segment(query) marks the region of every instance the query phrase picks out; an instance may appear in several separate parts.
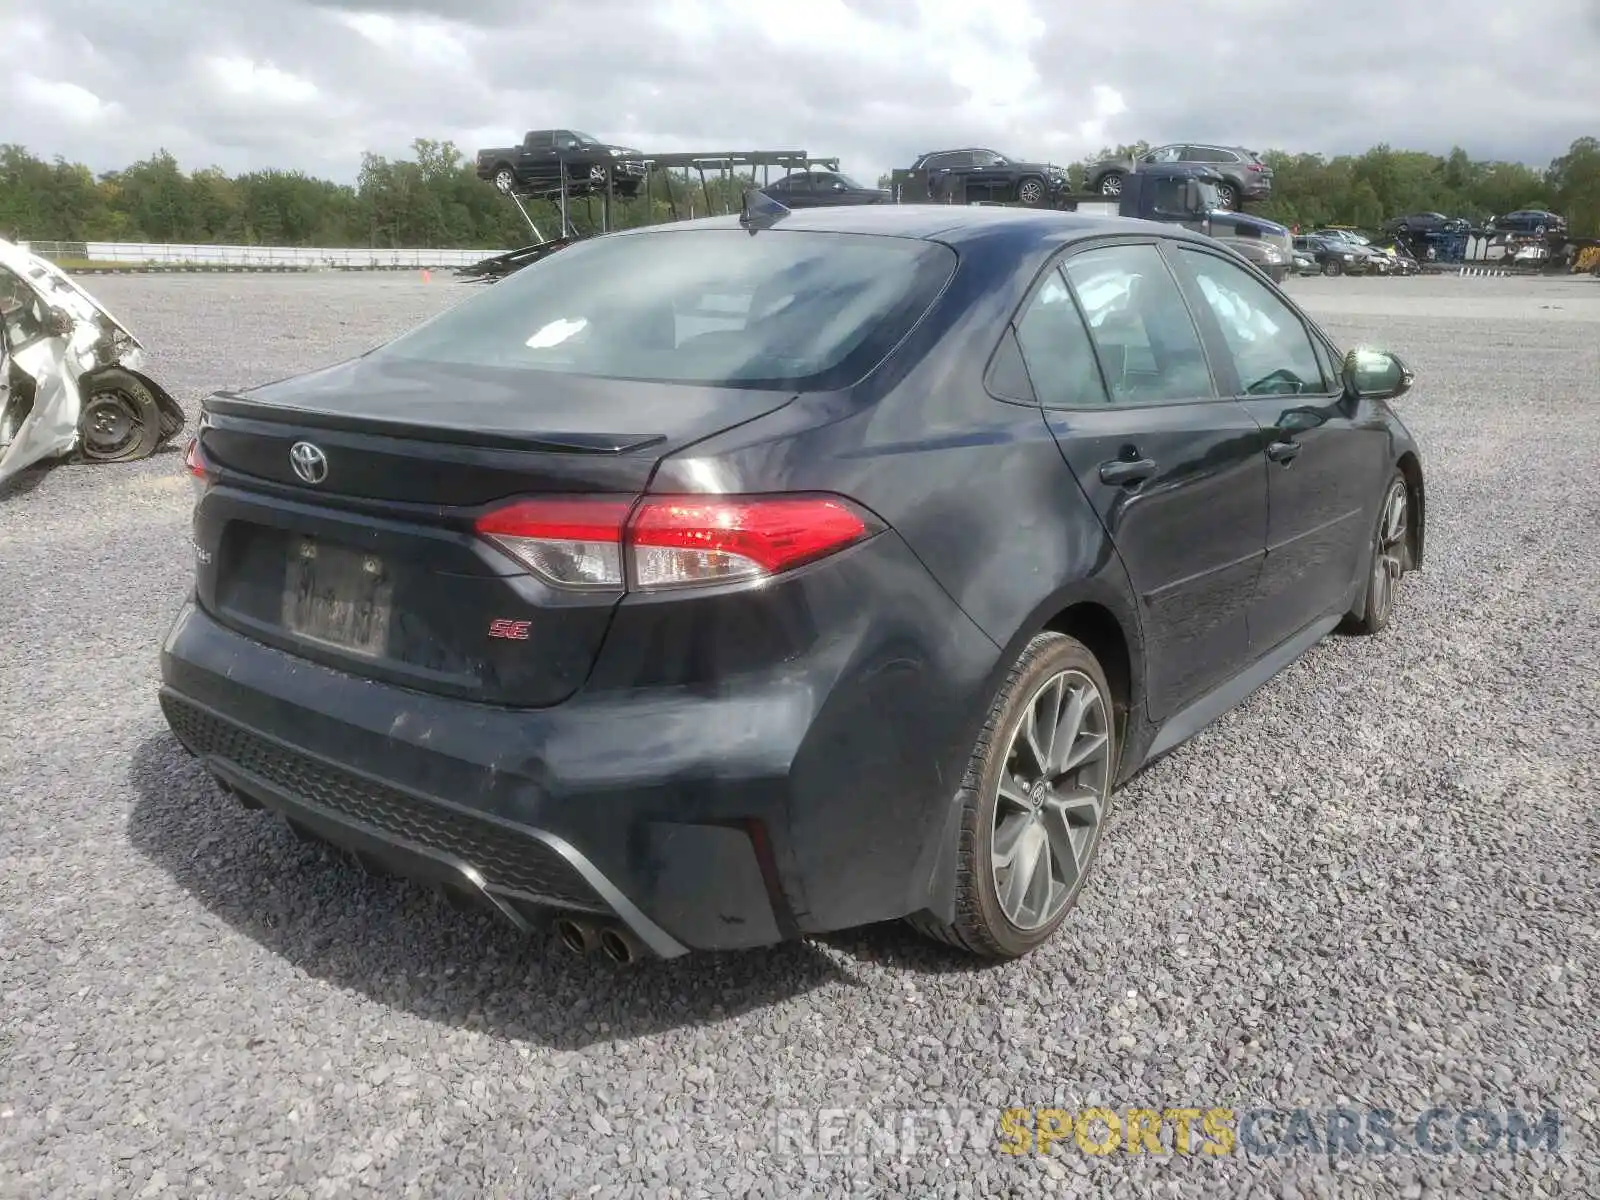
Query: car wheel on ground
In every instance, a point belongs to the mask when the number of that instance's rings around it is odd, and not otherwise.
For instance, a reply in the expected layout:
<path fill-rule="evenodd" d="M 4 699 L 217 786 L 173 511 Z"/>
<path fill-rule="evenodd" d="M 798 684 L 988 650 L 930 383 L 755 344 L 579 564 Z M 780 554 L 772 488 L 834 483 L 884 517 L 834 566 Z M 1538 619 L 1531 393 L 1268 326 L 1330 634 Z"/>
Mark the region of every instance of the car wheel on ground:
<path fill-rule="evenodd" d="M 1323 263 L 1323 273 L 1328 276 L 1335 276 L 1340 275 L 1343 271 L 1343 265 L 1338 259 L 1330 258 Z"/>
<path fill-rule="evenodd" d="M 503 166 L 496 170 L 494 177 L 494 184 L 501 192 L 509 194 L 514 187 L 515 179 L 513 171 L 508 167 Z"/>
<path fill-rule="evenodd" d="M 963 806 L 955 864 L 955 920 L 947 925 L 921 913 L 911 921 L 925 935 L 985 957 L 1017 958 L 1036 948 L 1053 934 L 1075 902 L 1095 858 L 1109 805 L 1117 750 L 1112 695 L 1100 664 L 1082 643 L 1061 633 L 1045 632 L 1032 639 L 997 694 L 969 762 L 961 793 Z"/>
<path fill-rule="evenodd" d="M 1220 207 L 1226 210 L 1236 210 L 1238 206 L 1238 191 L 1233 185 L 1226 183 L 1218 185 L 1217 189 Z"/>
<path fill-rule="evenodd" d="M 1367 635 L 1379 633 L 1390 624 L 1401 577 L 1412 568 L 1412 546 L 1410 534 L 1410 498 L 1408 485 L 1402 472 L 1397 469 L 1392 476 L 1381 504 L 1372 540 L 1372 555 L 1365 598 L 1360 609 L 1350 615 L 1345 627 L 1351 632 Z"/>
<path fill-rule="evenodd" d="M 152 453 L 162 437 L 162 413 L 155 395 L 136 377 L 127 371 L 112 369 L 98 373 L 85 391 L 79 422 L 80 448 L 84 459 L 97 462 L 118 462 L 144 458 Z"/>
<path fill-rule="evenodd" d="M 1045 194 L 1044 183 L 1040 180 L 1035 178 L 1025 178 L 1018 184 L 1018 198 L 1021 203 L 1027 206 L 1037 206 L 1043 201 Z"/>
<path fill-rule="evenodd" d="M 1104 195 L 1113 196 L 1120 196 L 1123 189 L 1123 173 L 1114 171 L 1106 174 L 1100 181 L 1098 190 Z"/>

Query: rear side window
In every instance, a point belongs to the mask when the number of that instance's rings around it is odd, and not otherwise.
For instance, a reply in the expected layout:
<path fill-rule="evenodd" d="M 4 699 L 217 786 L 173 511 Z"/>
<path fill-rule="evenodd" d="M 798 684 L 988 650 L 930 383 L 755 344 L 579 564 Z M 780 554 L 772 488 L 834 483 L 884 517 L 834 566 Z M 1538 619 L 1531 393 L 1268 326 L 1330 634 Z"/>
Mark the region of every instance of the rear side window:
<path fill-rule="evenodd" d="M 1152 244 L 1122 244 L 1090 250 L 1068 257 L 1064 270 L 1084 313 L 1114 403 L 1141 404 L 1215 399 L 1215 388 L 1199 335 L 1177 284 L 1158 249 Z"/>
<path fill-rule="evenodd" d="M 917 239 L 770 229 L 755 233 L 729 228 L 657 231 L 598 238 L 562 249 L 390 342 L 373 354 L 428 362 L 709 386 L 819 390 L 848 386 L 878 364 L 930 307 L 956 267 L 956 255 L 946 246 Z"/>
<path fill-rule="evenodd" d="M 1082 319 L 1059 272 L 1052 269 L 1016 324 L 1018 339 L 1036 397 L 1045 407 L 1075 407 L 1107 404 L 1107 397 L 1092 345 Z"/>

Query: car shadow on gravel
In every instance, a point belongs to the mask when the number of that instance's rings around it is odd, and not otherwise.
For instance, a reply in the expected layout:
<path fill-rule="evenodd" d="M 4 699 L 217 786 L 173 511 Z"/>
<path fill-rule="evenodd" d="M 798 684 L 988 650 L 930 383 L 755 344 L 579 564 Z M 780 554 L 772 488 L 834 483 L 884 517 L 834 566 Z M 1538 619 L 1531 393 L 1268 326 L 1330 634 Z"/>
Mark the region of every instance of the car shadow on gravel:
<path fill-rule="evenodd" d="M 336 851 L 300 842 L 282 821 L 263 811 L 248 810 L 222 792 L 170 734 L 147 737 L 135 750 L 128 773 L 136 799 L 128 822 L 131 845 L 229 926 L 312 977 L 429 1020 L 565 1050 L 721 1021 L 831 985 L 863 986 L 849 962 L 920 971 L 973 970 L 968 960 L 922 939 L 898 923 L 741 953 L 703 954 L 618 966 L 601 956 L 580 959 L 562 946 L 549 920 L 525 937 L 491 914 L 453 909 L 428 888 L 397 879 L 369 877 Z"/>

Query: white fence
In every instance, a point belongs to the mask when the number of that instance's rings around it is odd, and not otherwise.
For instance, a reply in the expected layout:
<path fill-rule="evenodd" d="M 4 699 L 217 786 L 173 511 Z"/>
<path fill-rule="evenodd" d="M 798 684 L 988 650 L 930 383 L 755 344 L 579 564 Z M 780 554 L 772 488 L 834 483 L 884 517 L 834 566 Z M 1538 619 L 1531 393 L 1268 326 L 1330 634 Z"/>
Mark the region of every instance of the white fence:
<path fill-rule="evenodd" d="M 278 247 L 235 245 L 84 242 L 30 242 L 28 248 L 44 257 L 82 259 L 106 264 L 179 266 L 184 265 L 300 269 L 332 268 L 353 269 L 413 269 L 458 267 L 476 263 L 500 250 Z"/>

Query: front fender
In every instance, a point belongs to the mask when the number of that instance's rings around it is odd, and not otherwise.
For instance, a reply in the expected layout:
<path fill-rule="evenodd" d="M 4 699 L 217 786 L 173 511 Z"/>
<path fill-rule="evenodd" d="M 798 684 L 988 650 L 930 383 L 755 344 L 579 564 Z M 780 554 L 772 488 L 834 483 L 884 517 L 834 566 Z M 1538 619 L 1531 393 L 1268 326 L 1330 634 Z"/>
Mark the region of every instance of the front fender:
<path fill-rule="evenodd" d="M 161 438 L 158 444 L 167 442 L 185 427 L 187 419 L 182 407 L 170 393 L 145 372 L 123 362 L 114 362 L 79 377 L 79 393 L 86 398 L 93 391 L 95 382 L 101 374 L 114 370 L 131 375 L 149 390 L 156 401 L 161 414 Z"/>
<path fill-rule="evenodd" d="M 151 377 L 141 371 L 129 371 L 153 393 L 162 412 L 162 437 L 164 441 L 173 437 L 187 425 L 187 417 L 178 401 L 164 388 Z"/>

